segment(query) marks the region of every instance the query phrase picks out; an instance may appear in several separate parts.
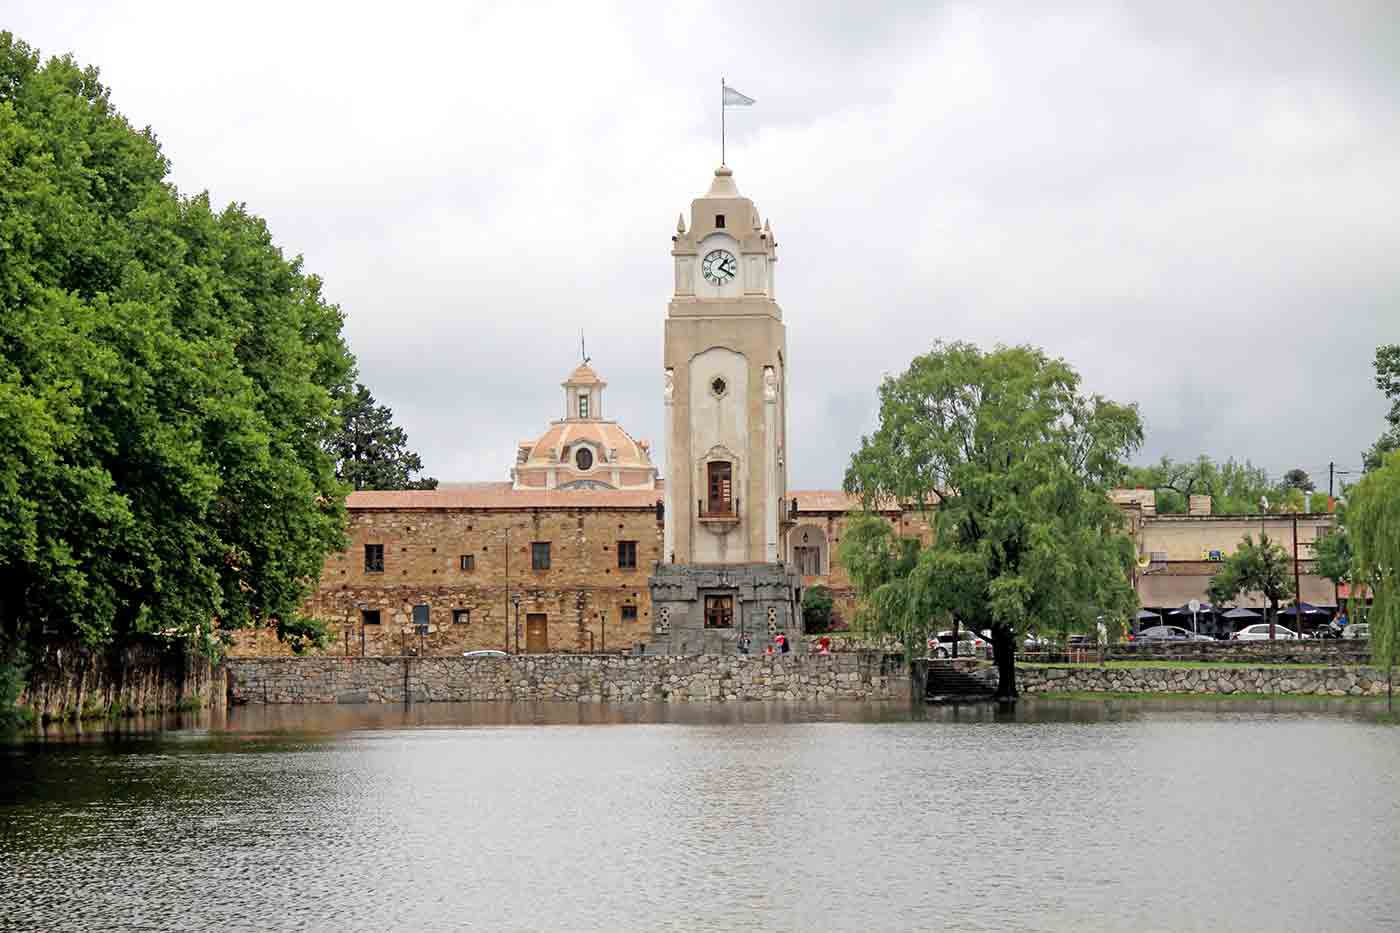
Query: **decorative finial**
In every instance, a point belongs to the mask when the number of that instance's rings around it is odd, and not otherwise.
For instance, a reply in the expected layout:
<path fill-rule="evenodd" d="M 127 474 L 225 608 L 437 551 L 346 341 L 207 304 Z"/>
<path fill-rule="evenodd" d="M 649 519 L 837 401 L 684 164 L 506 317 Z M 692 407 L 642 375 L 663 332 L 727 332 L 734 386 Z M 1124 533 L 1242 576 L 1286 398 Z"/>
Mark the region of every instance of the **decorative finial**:
<path fill-rule="evenodd" d="M 580 341 L 582 365 L 588 365 L 590 358 L 586 352 L 586 346 L 583 329 L 581 327 L 580 332 Z"/>
<path fill-rule="evenodd" d="M 679 234 L 684 234 L 686 231 L 684 213 L 682 212 L 678 214 L 678 220 L 676 229 Z"/>

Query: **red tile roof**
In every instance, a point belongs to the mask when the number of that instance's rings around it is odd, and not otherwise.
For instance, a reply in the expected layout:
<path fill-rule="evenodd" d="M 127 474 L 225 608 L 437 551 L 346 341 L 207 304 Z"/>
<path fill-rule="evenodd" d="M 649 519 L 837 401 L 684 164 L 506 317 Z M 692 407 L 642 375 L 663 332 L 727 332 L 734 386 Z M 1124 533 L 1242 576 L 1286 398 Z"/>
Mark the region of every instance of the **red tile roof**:
<path fill-rule="evenodd" d="M 513 489 L 510 482 L 493 482 L 489 483 L 445 484 L 434 490 L 382 491 L 360 491 L 351 493 L 346 502 L 349 509 L 435 509 L 574 508 L 651 508 L 664 494 L 659 490 L 579 490 Z"/>

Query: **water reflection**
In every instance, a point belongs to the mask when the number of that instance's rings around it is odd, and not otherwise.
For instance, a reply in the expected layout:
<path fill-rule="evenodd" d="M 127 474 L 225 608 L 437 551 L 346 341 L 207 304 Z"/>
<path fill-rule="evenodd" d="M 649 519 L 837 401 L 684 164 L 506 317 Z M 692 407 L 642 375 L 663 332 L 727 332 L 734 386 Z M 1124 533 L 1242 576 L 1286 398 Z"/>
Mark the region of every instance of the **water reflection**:
<path fill-rule="evenodd" d="M 121 723 L 112 731 L 53 729 L 0 749 L 0 915 L 18 929 L 447 930 L 870 930 L 1364 929 L 1392 924 L 1400 905 L 1400 729 L 1385 720 L 1384 704 L 1343 701 L 1036 701 L 1008 710 L 988 705 L 927 708 L 894 704 L 452 705 L 241 708 L 221 716 Z M 1305 883 L 1318 865 L 1328 867 L 1326 884 Z"/>

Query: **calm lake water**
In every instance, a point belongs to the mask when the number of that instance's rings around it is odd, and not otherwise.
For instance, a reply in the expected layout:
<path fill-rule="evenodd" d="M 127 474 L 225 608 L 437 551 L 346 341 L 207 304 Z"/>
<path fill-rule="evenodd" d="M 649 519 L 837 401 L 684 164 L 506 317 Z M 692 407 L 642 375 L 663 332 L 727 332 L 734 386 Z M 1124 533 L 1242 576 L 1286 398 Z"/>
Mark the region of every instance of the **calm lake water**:
<path fill-rule="evenodd" d="M 1378 704 L 1349 702 L 1032 701 L 1005 716 L 988 706 L 920 710 L 892 704 L 615 706 L 463 704 L 404 707 L 244 708 L 213 719 L 128 726 L 113 732 L 53 732 L 0 746 L 0 928 L 21 930 L 328 930 L 664 930 L 1400 930 L 1400 729 Z"/>

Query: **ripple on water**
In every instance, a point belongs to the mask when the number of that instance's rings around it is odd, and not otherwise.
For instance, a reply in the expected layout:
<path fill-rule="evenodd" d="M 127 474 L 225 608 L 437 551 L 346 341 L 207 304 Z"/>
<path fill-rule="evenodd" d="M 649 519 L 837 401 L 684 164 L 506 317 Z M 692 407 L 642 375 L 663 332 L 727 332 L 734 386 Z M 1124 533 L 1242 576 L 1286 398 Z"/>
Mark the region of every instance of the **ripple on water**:
<path fill-rule="evenodd" d="M 607 707 L 482 705 L 239 711 L 208 729 L 19 744 L 0 751 L 0 926 L 39 930 L 198 929 L 245 930 L 904 930 L 1326 929 L 1384 927 L 1400 910 L 1400 732 L 1365 705 L 1070 703 L 1025 703 L 1010 717 L 987 707 L 927 711 L 880 705 Z"/>

